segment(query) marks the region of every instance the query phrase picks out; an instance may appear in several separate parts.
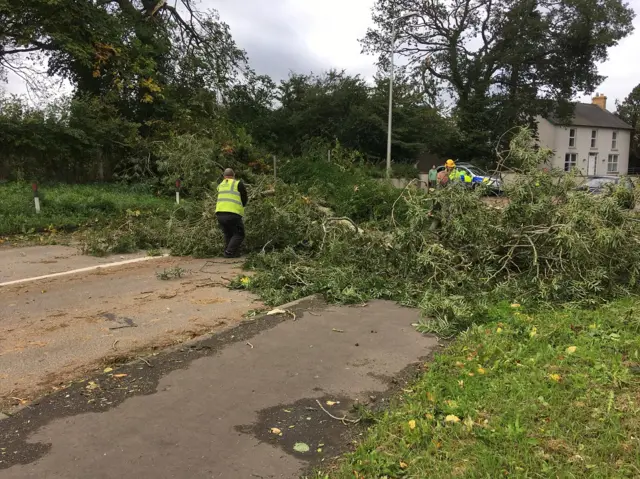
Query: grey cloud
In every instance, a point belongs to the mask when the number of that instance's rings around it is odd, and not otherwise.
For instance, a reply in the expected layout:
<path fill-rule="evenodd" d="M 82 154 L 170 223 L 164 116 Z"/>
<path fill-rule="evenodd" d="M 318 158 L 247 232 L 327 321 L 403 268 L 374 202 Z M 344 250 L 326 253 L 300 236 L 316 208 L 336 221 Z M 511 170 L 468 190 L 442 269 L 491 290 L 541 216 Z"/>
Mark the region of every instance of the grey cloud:
<path fill-rule="evenodd" d="M 267 74 L 277 81 L 288 77 L 291 71 L 298 73 L 319 72 L 329 69 L 332 65 L 326 65 L 306 46 L 304 36 L 300 33 L 305 30 L 301 20 L 289 11 L 286 0 L 220 0 L 216 2 L 205 0 L 202 5 L 218 10 L 222 20 L 230 25 L 232 35 L 238 46 L 247 51 L 251 67 L 261 74 Z"/>

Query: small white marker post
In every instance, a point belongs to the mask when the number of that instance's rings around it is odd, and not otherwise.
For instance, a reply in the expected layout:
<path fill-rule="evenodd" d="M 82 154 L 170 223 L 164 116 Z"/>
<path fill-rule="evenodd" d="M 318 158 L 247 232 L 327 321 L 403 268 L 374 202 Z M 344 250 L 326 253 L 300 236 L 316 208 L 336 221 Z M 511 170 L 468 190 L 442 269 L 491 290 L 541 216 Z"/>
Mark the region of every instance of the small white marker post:
<path fill-rule="evenodd" d="M 273 162 L 274 176 L 274 180 L 277 180 L 277 160 L 275 154 L 273 157 Z"/>
<path fill-rule="evenodd" d="M 40 212 L 40 203 L 38 189 L 37 183 L 34 182 L 32 185 L 32 188 L 34 196 L 34 201 L 36 213 L 39 214 Z"/>
<path fill-rule="evenodd" d="M 179 179 L 177 180 L 176 181 L 176 193 L 175 191 L 176 198 L 176 202 L 179 206 L 180 202 L 180 196 L 181 180 Z"/>

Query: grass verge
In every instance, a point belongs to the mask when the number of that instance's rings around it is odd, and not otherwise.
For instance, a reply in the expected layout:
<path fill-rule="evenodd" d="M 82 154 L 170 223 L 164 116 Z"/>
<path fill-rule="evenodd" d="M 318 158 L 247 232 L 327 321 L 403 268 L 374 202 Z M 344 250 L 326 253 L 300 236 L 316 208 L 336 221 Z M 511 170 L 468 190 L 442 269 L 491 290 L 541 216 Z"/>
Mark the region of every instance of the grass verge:
<path fill-rule="evenodd" d="M 119 185 L 54 185 L 41 187 L 41 213 L 37 214 L 34 207 L 33 194 L 28 183 L 10 183 L 0 186 L 0 236 L 27 234 L 60 230 L 72 230 L 92 225 L 123 214 L 128 210 L 146 212 L 168 216 L 174 205 L 170 198 L 155 197 L 146 187 L 130 187 Z"/>
<path fill-rule="evenodd" d="M 559 477 L 584 477 L 601 478 L 640 477 L 640 300 L 626 300 L 613 303 L 595 311 L 569 310 L 531 314 L 506 304 L 490 309 L 490 323 L 470 328 L 430 364 L 428 372 L 388 410 L 380 415 L 363 442 L 330 473 L 321 473 L 318 477 L 346 478 Z"/>

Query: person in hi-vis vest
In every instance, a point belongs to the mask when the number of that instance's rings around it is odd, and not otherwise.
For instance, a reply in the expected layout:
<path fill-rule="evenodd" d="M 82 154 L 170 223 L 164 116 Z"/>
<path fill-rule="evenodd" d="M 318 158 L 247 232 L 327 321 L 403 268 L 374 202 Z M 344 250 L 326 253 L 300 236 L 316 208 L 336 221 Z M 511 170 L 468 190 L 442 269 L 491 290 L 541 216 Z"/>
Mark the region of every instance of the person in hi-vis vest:
<path fill-rule="evenodd" d="M 248 200 L 247 191 L 242 181 L 235 179 L 235 173 L 231 168 L 227 168 L 224 172 L 224 179 L 218 186 L 218 195 L 215 213 L 224 235 L 225 243 L 224 256 L 230 258 L 239 256 L 240 252 L 240 248 L 245 236 L 243 220 L 244 210 Z"/>

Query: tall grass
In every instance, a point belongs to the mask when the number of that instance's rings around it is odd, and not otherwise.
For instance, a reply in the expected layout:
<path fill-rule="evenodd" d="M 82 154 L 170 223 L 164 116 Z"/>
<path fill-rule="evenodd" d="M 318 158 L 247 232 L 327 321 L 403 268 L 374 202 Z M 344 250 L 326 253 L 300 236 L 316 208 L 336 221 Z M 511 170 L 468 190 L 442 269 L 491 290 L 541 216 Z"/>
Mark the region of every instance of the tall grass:
<path fill-rule="evenodd" d="M 103 185 L 53 185 L 40 187 L 41 213 L 36 214 L 31 187 L 28 183 L 9 183 L 0 186 L 0 235 L 26 234 L 49 230 L 72 230 L 100 222 L 120 215 L 128 210 L 137 210 L 148 213 L 156 212 L 160 215 L 167 215 L 173 208 L 172 198 L 155 197 L 150 188 L 145 186 Z"/>

